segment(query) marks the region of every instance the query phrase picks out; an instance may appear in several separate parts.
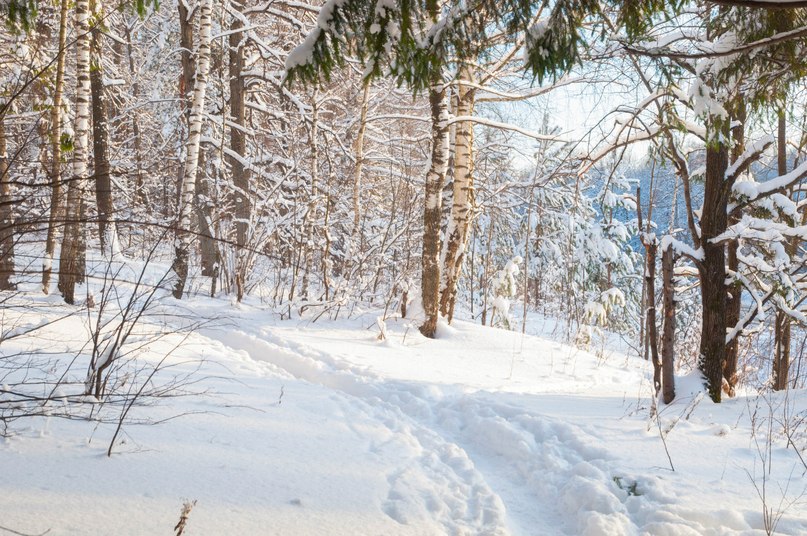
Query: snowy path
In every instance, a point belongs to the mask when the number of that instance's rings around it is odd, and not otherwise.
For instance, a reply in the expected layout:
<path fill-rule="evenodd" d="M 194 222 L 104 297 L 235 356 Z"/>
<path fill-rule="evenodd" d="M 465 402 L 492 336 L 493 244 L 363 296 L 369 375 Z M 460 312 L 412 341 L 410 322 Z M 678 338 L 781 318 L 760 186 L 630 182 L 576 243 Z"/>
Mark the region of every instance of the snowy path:
<path fill-rule="evenodd" d="M 164 380 L 190 373 L 203 394 L 136 409 L 139 415 L 166 422 L 160 426 L 127 425 L 111 459 L 105 456 L 115 425 L 53 419 L 28 420 L 0 442 L 0 525 L 28 534 L 166 534 L 175 525 L 183 499 L 199 499 L 190 519 L 187 535 L 268 534 L 282 536 L 544 535 L 763 536 L 766 532 L 757 488 L 767 483 L 769 513 L 778 519 L 777 534 L 807 535 L 807 481 L 801 461 L 780 433 L 771 440 L 773 466 L 762 469 L 756 443 L 767 419 L 782 419 L 784 407 L 795 420 L 807 415 L 805 392 L 767 398 L 750 393 L 719 405 L 692 396 L 702 388 L 697 378 L 680 378 L 677 402 L 663 409 L 662 423 L 676 471 L 671 471 L 654 419 L 650 421 L 647 363 L 618 354 L 598 356 L 553 341 L 459 322 L 453 327 L 441 326 L 437 340 L 424 340 L 408 322 L 388 320 L 388 340 L 379 342 L 373 315 L 333 322 L 267 321 L 265 309 L 195 301 L 200 313 L 218 320 L 186 338 L 174 332 L 176 319 L 167 314 L 165 324 L 143 325 L 142 364 L 172 356 Z M 68 362 L 84 341 L 82 318 L 73 317 L 43 330 L 41 339 Z M 14 340 L 3 351 L 15 352 Z"/>
<path fill-rule="evenodd" d="M 544 415 L 537 409 L 541 404 L 540 397 L 520 395 L 509 403 L 498 401 L 503 398 L 484 391 L 471 391 L 458 386 L 383 378 L 369 368 L 353 364 L 266 327 L 254 335 L 236 330 L 218 334 L 219 341 L 247 353 L 255 360 L 269 362 L 299 379 L 334 389 L 360 401 L 366 413 L 398 435 L 403 434 L 419 444 L 425 455 L 387 477 L 391 488 L 383 511 L 402 524 L 426 514 L 438 518 L 447 533 L 494 534 L 553 534 L 563 526 L 567 534 L 637 534 L 623 503 L 628 495 L 617 487 L 608 472 L 608 451 L 595 446 L 598 440 L 574 424 Z"/>

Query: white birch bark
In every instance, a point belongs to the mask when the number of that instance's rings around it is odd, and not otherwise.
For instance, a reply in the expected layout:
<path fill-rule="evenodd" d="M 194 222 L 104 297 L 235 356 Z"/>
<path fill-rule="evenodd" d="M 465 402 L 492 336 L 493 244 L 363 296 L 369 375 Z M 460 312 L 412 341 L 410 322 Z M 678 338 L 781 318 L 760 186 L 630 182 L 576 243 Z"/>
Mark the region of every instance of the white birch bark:
<path fill-rule="evenodd" d="M 186 144 L 186 155 L 183 170 L 183 178 L 181 188 L 178 228 L 175 246 L 175 258 L 172 267 L 177 276 L 173 294 L 175 298 L 181 299 L 187 280 L 189 258 L 193 235 L 188 232 L 191 226 L 193 211 L 193 206 L 198 170 L 199 155 L 205 100 L 210 63 L 211 19 L 211 0 L 199 0 L 199 39 L 196 57 L 196 73 L 189 122 L 189 132 Z"/>
<path fill-rule="evenodd" d="M 75 111 L 76 111 L 73 142 L 72 177 L 68 186 L 65 230 L 59 264 L 59 279 L 58 286 L 66 302 L 70 304 L 75 303 L 75 285 L 79 280 L 83 280 L 85 264 L 85 225 L 82 221 L 84 199 L 88 178 L 88 144 L 89 140 L 91 91 L 90 84 L 90 51 L 91 45 L 89 0 L 75 0 L 75 26 L 77 34 L 76 45 L 76 63 L 77 81 Z"/>
<path fill-rule="evenodd" d="M 440 313 L 452 320 L 458 281 L 460 274 L 468 237 L 468 233 L 473 213 L 474 194 L 473 175 L 474 160 L 473 155 L 474 132 L 472 121 L 463 121 L 457 124 L 454 142 L 454 172 L 452 194 L 453 198 L 449 224 L 446 233 L 446 243 L 442 260 L 442 272 L 440 306 Z M 474 90 L 467 84 L 460 83 L 458 93 L 457 116 L 472 116 L 474 109 Z M 460 78 L 471 82 L 471 72 L 464 68 Z"/>

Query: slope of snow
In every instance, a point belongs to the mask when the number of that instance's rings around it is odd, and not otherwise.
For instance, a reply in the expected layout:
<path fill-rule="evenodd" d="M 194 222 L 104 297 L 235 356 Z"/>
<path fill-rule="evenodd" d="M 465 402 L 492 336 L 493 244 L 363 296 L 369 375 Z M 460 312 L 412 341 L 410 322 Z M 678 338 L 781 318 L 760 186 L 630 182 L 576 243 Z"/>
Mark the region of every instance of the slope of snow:
<path fill-rule="evenodd" d="M 180 305 L 167 298 L 140 328 L 138 358 L 144 362 L 168 358 L 161 376 L 192 374 L 194 393 L 133 409 L 131 417 L 166 421 L 156 425 L 125 424 L 110 458 L 105 455 L 116 424 L 41 418 L 12 422 L 11 435 L 0 442 L 0 527 L 38 534 L 171 534 L 184 500 L 197 500 L 184 534 L 407 534 L 530 534 L 608 535 L 765 534 L 761 490 L 780 534 L 807 534 L 806 467 L 782 433 L 784 421 L 795 424 L 790 436 L 804 449 L 806 402 L 803 391 L 774 396 L 749 393 L 718 406 L 701 397 L 698 377 L 679 377 L 678 399 L 653 419 L 647 363 L 618 354 L 595 355 L 549 340 L 460 322 L 440 326 L 437 340 L 426 340 L 408 320 L 387 318 L 387 340 L 379 341 L 375 314 L 339 321 L 279 320 L 256 304 L 236 307 L 202 298 Z M 39 329 L 41 339 L 52 341 L 54 354 L 66 360 L 86 329 L 84 317 L 74 316 Z M 183 322 L 182 307 L 213 320 L 188 335 L 172 329 Z M 27 342 L 15 338 L 3 344 L 4 355 L 19 351 Z M 58 308 L 42 308 L 39 317 L 58 316 Z"/>

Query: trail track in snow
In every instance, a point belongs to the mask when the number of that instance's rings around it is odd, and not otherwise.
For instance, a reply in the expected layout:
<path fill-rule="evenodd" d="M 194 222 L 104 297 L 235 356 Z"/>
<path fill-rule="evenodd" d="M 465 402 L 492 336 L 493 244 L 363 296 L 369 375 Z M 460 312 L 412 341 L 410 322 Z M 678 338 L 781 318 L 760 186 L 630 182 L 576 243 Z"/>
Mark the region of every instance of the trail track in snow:
<path fill-rule="evenodd" d="M 344 401 L 388 428 L 396 436 L 412 443 L 417 454 L 388 475 L 389 491 L 382 511 L 402 525 L 418 518 L 431 517 L 449 534 L 636 534 L 640 531 L 629 518 L 624 501 L 630 497 L 613 482 L 607 450 L 597 447 L 597 439 L 577 425 L 540 413 L 540 397 L 474 390 L 458 385 L 385 378 L 371 370 L 292 338 L 275 328 L 256 328 L 256 336 L 240 330 L 206 331 L 207 335 L 236 350 L 243 350 L 254 360 L 268 362 L 297 378 L 332 389 L 345 397 Z M 385 445 L 370 445 L 368 451 L 383 449 Z M 377 350 L 380 356 L 386 350 L 380 343 Z M 357 344 L 364 334 L 357 332 Z"/>

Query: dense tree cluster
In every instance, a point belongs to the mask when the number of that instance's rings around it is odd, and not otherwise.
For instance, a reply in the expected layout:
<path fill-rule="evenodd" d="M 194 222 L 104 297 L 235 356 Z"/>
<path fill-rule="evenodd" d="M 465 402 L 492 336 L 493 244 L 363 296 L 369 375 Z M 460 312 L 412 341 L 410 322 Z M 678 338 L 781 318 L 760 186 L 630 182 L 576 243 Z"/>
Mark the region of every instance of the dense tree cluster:
<path fill-rule="evenodd" d="M 742 338 L 769 332 L 774 349 L 770 383 L 778 390 L 793 384 L 791 350 L 803 321 L 806 216 L 801 185 L 807 173 L 804 88 L 807 9 L 794 3 L 784 7 L 764 2 L 546 1 L 327 0 L 322 6 L 293 1 L 182 0 L 161 6 L 143 2 L 103 5 L 100 0 L 7 3 L 0 51 L 0 290 L 53 292 L 55 284 L 67 304 L 87 304 L 85 280 L 107 261 L 126 259 L 163 263 L 174 299 L 202 293 L 260 300 L 285 317 L 307 313 L 333 316 L 372 303 L 417 319 L 422 335 L 435 337 L 440 320 L 464 316 L 513 329 L 519 301 L 523 330 L 530 309 L 561 318 L 583 345 L 604 325 L 625 334 L 654 361 L 656 390 L 673 399 L 673 360 L 695 358 L 713 400 L 732 393 L 744 371 L 740 358 Z M 594 100 L 602 88 L 620 87 L 619 102 L 599 109 L 604 119 L 582 139 L 573 140 L 550 119 L 554 96 L 580 88 L 581 99 Z M 699 348 L 691 344 L 691 322 L 699 324 Z"/>

